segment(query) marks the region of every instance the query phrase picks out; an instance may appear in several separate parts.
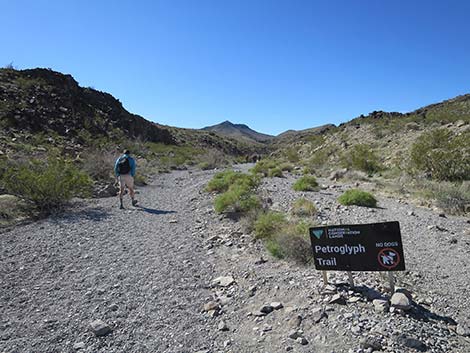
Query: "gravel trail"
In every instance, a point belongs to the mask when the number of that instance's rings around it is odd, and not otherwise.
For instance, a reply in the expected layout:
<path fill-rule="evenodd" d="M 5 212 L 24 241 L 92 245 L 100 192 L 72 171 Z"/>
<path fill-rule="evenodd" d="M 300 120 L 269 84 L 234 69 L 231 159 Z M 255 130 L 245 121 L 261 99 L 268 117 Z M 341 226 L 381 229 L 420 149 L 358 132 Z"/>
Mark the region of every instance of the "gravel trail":
<path fill-rule="evenodd" d="M 200 190 L 209 178 L 207 174 L 191 174 L 187 172 L 176 172 L 158 177 L 156 184 L 141 189 L 138 198 L 142 207 L 118 210 L 118 199 L 100 199 L 61 218 L 52 218 L 16 228 L 1 235 L 0 278 L 1 282 L 0 305 L 0 352 L 60 352 L 73 351 L 73 344 L 84 342 L 85 352 L 159 352 L 194 351 L 211 346 L 211 335 L 205 317 L 200 314 L 200 309 L 210 293 L 206 287 L 213 275 L 213 263 L 203 252 L 200 241 L 191 235 L 197 225 L 191 200 L 198 197 Z M 97 340 L 87 327 L 94 319 L 101 319 L 113 327 L 113 333 Z"/>
<path fill-rule="evenodd" d="M 438 212 L 413 206 L 402 201 L 379 196 L 379 207 L 375 209 L 339 206 L 336 199 L 341 192 L 352 186 L 321 180 L 327 187 L 319 192 L 299 193 L 290 189 L 295 177 L 264 179 L 259 193 L 273 201 L 272 208 L 288 212 L 293 202 L 302 196 L 314 201 L 319 211 L 314 220 L 317 224 L 362 223 L 398 220 L 401 224 L 407 271 L 397 274 L 398 283 L 412 292 L 415 304 L 411 312 L 376 312 L 370 294 L 387 295 L 384 279 L 378 273 L 353 273 L 359 291 L 348 287 L 346 274 L 342 272 L 330 273 L 330 289 L 323 288 L 320 274 L 311 266 L 305 267 L 274 259 L 267 254 L 262 245 L 245 232 L 242 222 L 215 214 L 212 207 L 213 196 L 202 190 L 215 171 L 176 171 L 158 176 L 152 185 L 140 189 L 138 196 L 141 207 L 119 210 L 117 199 L 100 199 L 76 207 L 73 212 L 9 230 L 0 234 L 0 352 L 207 352 L 328 352 L 364 353 L 369 352 L 470 352 L 469 338 L 455 331 L 470 319 L 469 296 L 470 237 L 468 220 L 462 217 L 440 217 Z M 90 322 L 99 319 L 109 324 L 113 333 L 97 338 L 89 329 Z M 225 287 L 211 285 L 213 278 L 230 275 L 235 282 Z M 259 317 L 260 307 L 279 301 L 284 307 Z M 346 300 L 346 305 L 329 304 L 333 294 L 342 294 Z M 299 330 L 306 341 L 290 338 L 292 331 Z M 216 310 L 205 312 L 203 306 L 212 303 L 218 306 Z M 376 343 L 374 350 L 369 347 L 370 340 Z"/>

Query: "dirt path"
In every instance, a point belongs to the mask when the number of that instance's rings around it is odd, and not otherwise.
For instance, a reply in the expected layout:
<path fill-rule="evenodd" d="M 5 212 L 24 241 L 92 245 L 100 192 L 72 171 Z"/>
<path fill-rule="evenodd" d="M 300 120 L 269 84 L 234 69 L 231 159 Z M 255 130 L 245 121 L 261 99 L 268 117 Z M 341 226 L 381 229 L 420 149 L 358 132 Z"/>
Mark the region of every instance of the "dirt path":
<path fill-rule="evenodd" d="M 355 207 L 338 207 L 335 200 L 342 187 L 303 195 L 317 202 L 320 211 L 316 221 L 329 223 L 344 222 L 364 223 L 385 220 L 399 220 L 402 225 L 408 271 L 399 278 L 405 286 L 413 289 L 419 308 L 415 316 L 376 312 L 367 293 L 356 293 L 343 285 L 345 277 L 343 273 L 332 274 L 333 292 L 343 294 L 348 301 L 347 305 L 328 304 L 333 293 L 322 292 L 319 274 L 310 267 L 301 267 L 270 258 L 259 243 L 254 243 L 249 235 L 244 234 L 240 223 L 214 214 L 212 207 L 212 196 L 201 191 L 214 172 L 179 171 L 158 176 L 154 185 L 140 189 L 139 199 L 142 207 L 119 210 L 116 199 L 101 199 L 80 207 L 64 217 L 54 217 L 0 234 L 0 352 L 222 352 L 370 352 L 363 340 L 375 338 L 384 351 L 397 352 L 417 351 L 409 346 L 416 338 L 430 352 L 470 352 L 469 340 L 456 333 L 455 320 L 462 322 L 469 317 L 468 274 L 470 246 L 467 220 L 461 217 L 440 217 L 437 213 L 387 199 L 380 199 L 381 208 L 373 210 Z M 273 199 L 275 208 L 286 210 L 299 195 L 290 189 L 294 177 L 267 179 L 262 188 L 263 194 Z M 383 291 L 383 281 L 376 274 L 355 274 L 356 282 L 371 290 Z M 95 337 L 88 325 L 97 318 L 112 326 L 113 332 L 105 337 Z M 278 301 L 284 307 L 265 316 L 256 316 L 262 305 Z M 212 280 L 219 276 L 233 276 L 234 283 L 226 287 L 212 287 Z M 307 345 L 288 337 L 292 330 L 302 330 Z M 220 306 L 220 312 L 203 312 L 202 307 L 213 300 Z M 223 320 L 229 330 L 218 330 Z M 325 315 L 318 321 L 318 309 Z M 261 256 L 269 261 L 260 261 Z"/>

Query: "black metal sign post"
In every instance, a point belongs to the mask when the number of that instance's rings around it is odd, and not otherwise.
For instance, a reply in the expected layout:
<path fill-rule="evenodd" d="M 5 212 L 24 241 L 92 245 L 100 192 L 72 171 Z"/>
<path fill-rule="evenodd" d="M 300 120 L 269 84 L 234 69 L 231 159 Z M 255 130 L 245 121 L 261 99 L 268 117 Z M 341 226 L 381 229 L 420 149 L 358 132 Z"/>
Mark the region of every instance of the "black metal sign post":
<path fill-rule="evenodd" d="M 401 271 L 405 270 L 405 264 L 399 222 L 385 222 L 381 223 L 348 225 L 343 224 L 330 226 L 314 227 L 310 228 L 310 236 L 316 269 L 324 271 Z M 353 277 L 348 273 L 349 278 Z"/>

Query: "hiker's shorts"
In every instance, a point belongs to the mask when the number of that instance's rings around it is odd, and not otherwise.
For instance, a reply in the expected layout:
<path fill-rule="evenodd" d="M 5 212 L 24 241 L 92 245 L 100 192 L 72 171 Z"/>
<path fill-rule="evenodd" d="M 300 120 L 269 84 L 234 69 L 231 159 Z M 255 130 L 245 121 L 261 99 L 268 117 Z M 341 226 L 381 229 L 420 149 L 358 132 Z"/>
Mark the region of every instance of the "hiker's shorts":
<path fill-rule="evenodd" d="M 126 174 L 124 175 L 120 175 L 119 178 L 119 184 L 121 188 L 124 188 L 126 186 L 133 189 L 134 187 L 134 179 L 130 174 Z"/>

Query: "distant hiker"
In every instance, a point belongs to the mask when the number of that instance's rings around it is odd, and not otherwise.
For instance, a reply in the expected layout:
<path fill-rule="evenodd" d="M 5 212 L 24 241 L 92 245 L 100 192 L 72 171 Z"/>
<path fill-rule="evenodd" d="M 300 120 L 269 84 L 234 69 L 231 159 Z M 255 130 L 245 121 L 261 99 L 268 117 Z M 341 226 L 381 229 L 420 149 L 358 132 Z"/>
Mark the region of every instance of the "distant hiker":
<path fill-rule="evenodd" d="M 137 200 L 135 200 L 134 182 L 134 178 L 136 170 L 136 164 L 134 159 L 130 155 L 130 150 L 125 150 L 121 156 L 116 160 L 114 170 L 115 174 L 118 179 L 120 188 L 119 199 L 120 197 L 120 209 L 124 209 L 123 202 L 123 198 L 126 185 L 129 190 L 130 197 L 131 197 L 133 206 L 137 205 Z"/>

